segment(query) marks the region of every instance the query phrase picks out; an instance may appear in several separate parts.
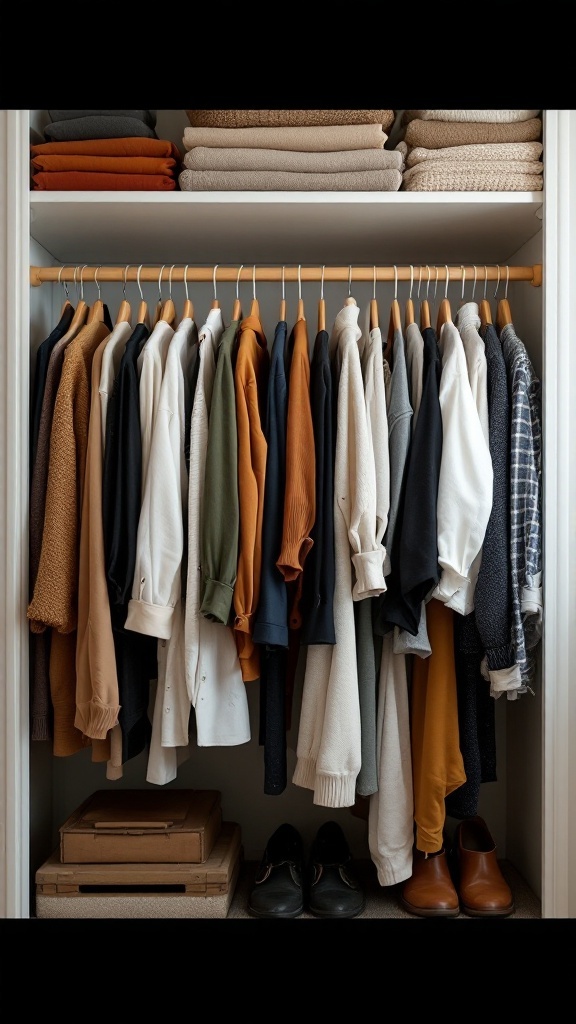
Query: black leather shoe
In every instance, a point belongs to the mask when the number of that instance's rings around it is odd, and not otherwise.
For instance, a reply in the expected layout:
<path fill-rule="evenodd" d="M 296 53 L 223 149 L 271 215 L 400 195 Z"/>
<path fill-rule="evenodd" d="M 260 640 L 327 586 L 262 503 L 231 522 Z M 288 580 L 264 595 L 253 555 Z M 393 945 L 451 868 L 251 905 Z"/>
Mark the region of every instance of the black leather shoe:
<path fill-rule="evenodd" d="M 352 918 L 361 914 L 365 906 L 365 895 L 357 877 L 347 841 L 339 823 L 329 820 L 319 828 L 310 852 L 308 910 L 316 916 L 326 918 Z"/>
<path fill-rule="evenodd" d="M 297 830 L 290 824 L 284 822 L 269 839 L 256 875 L 255 883 L 249 896 L 248 907 L 250 913 L 261 918 L 296 918 L 304 911 L 303 874 L 304 859 L 302 839 Z"/>

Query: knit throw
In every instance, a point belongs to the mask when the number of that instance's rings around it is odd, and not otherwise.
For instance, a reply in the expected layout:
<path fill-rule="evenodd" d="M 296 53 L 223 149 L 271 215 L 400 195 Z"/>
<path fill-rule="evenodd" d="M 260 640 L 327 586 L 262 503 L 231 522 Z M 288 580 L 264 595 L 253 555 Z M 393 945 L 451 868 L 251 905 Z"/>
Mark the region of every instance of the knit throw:
<path fill-rule="evenodd" d="M 387 136 L 379 124 L 358 125 L 358 124 L 340 126 L 296 127 L 210 128 L 185 127 L 183 140 L 184 150 L 189 150 L 197 146 L 237 148 L 253 148 L 303 152 L 322 152 L 378 148 L 383 148 Z"/>
<path fill-rule="evenodd" d="M 247 127 L 279 127 L 379 124 L 385 132 L 392 125 L 395 115 L 394 110 L 186 110 L 190 125 L 196 127 L 242 128 Z"/>
<path fill-rule="evenodd" d="M 490 163 L 494 161 L 527 162 L 532 163 L 541 159 L 543 148 L 542 144 L 538 142 L 521 143 L 455 146 L 438 149 L 427 149 L 419 146 L 411 149 L 406 158 L 407 167 L 411 167 L 424 161 L 451 161 L 457 163 L 462 163 L 485 161 Z M 538 167 L 535 173 L 541 173 L 543 167 Z"/>
<path fill-rule="evenodd" d="M 243 148 L 239 149 L 208 147 L 196 147 L 186 153 L 183 162 L 186 168 L 197 171 L 283 171 L 317 173 L 394 169 L 401 171 L 405 165 L 402 153 L 383 149 L 351 150 L 339 152 L 300 152 Z"/>
<path fill-rule="evenodd" d="M 178 179 L 181 191 L 245 191 L 249 190 L 262 191 L 399 191 L 402 180 L 401 172 L 395 169 L 341 172 L 337 173 L 314 173 L 282 171 L 200 171 L 186 170 L 181 172 Z"/>
<path fill-rule="evenodd" d="M 540 116 L 541 110 L 404 110 L 403 119 L 406 123 L 415 119 L 457 122 L 482 122 L 505 123 L 523 121 Z"/>
<path fill-rule="evenodd" d="M 472 144 L 499 144 L 531 141 L 542 139 L 542 119 L 532 118 L 527 120 L 503 124 L 492 122 L 460 122 L 428 121 L 421 119 L 412 120 L 405 128 L 404 140 L 410 147 L 420 146 L 432 149 Z"/>
<path fill-rule="evenodd" d="M 432 161 L 419 164 L 405 172 L 403 177 L 402 190 L 409 191 L 541 191 L 543 187 L 543 173 L 529 173 L 511 169 L 515 162 L 468 163 L 461 162 L 452 164 L 444 161 Z"/>

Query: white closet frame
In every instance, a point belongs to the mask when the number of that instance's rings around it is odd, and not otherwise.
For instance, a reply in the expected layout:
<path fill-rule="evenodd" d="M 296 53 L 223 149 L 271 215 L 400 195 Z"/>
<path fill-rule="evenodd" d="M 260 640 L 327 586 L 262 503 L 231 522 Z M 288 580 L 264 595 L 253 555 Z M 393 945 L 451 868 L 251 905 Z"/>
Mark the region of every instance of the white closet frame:
<path fill-rule="evenodd" d="M 543 307 L 544 595 L 545 622 L 542 658 L 542 917 L 547 918 L 576 918 L 576 343 L 576 187 L 576 110 L 546 110 L 545 115 L 545 180 L 543 226 Z M 30 256 L 29 111 L 0 110 L 0 242 L 1 246 L 0 305 L 0 550 L 2 561 L 0 572 L 0 918 L 29 918 L 30 865 L 29 860 L 30 803 L 28 684 L 28 625 L 26 617 L 28 594 L 28 459 Z"/>

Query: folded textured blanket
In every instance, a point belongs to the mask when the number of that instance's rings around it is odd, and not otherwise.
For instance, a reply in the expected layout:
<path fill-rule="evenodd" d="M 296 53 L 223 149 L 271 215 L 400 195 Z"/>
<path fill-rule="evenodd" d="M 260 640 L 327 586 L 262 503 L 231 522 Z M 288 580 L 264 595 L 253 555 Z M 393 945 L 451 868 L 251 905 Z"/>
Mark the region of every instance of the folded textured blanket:
<path fill-rule="evenodd" d="M 186 169 L 180 173 L 178 180 L 182 191 L 342 191 L 398 191 L 402 182 L 401 172 L 395 169 L 371 170 L 329 173 L 274 171 L 198 171 Z"/>
<path fill-rule="evenodd" d="M 175 190 L 177 183 L 176 178 L 165 175 L 96 172 L 86 171 L 41 171 L 33 175 L 34 188 L 38 190 L 75 191 L 165 191 Z"/>
<path fill-rule="evenodd" d="M 154 129 L 156 125 L 157 115 L 157 110 L 47 110 L 52 122 L 74 119 L 78 119 L 87 116 L 97 116 L 101 115 L 112 116 L 124 116 L 142 121 Z"/>
<path fill-rule="evenodd" d="M 541 159 L 544 146 L 539 142 L 528 142 L 524 143 L 492 144 L 478 144 L 449 147 L 437 149 L 428 149 L 421 147 L 416 147 L 410 150 L 406 158 L 406 166 L 411 167 L 425 161 L 447 160 L 457 162 L 480 161 L 537 161 Z"/>
<path fill-rule="evenodd" d="M 180 168 L 180 162 L 171 157 L 130 156 L 62 155 L 57 154 L 32 157 L 32 167 L 41 171 L 84 171 L 121 173 L 175 175 Z"/>
<path fill-rule="evenodd" d="M 283 127 L 277 128 L 270 127 L 238 128 L 186 127 L 184 131 L 183 144 L 186 151 L 198 146 L 206 147 L 253 148 L 302 152 L 321 152 L 379 148 L 383 148 L 387 136 L 379 124 L 364 125 Z"/>
<path fill-rule="evenodd" d="M 206 147 L 195 147 L 185 154 L 183 161 L 184 167 L 193 170 L 248 171 L 275 170 L 280 171 L 333 173 L 347 171 L 390 169 L 402 170 L 404 162 L 400 152 L 381 149 L 330 151 L 321 153 L 258 149 L 241 149 Z"/>
<path fill-rule="evenodd" d="M 438 162 L 437 169 L 431 169 L 430 165 L 425 163 L 405 172 L 401 189 L 405 191 L 484 191 L 506 192 L 511 191 L 541 191 L 543 187 L 543 174 L 511 173 L 508 166 L 483 165 L 479 168 L 474 169 L 465 164 L 447 164 Z M 418 172 L 406 178 L 410 171 Z"/>
<path fill-rule="evenodd" d="M 403 175 L 404 183 L 415 179 L 424 172 L 433 173 L 443 173 L 447 172 L 453 177 L 464 176 L 470 173 L 475 174 L 484 172 L 494 174 L 508 175 L 512 178 L 516 175 L 538 175 L 543 173 L 543 165 L 541 161 L 517 161 L 509 160 L 498 163 L 494 161 L 487 162 L 482 160 L 457 161 L 453 163 L 443 160 L 429 160 L 407 168 Z"/>
<path fill-rule="evenodd" d="M 492 144 L 531 141 L 542 139 L 542 121 L 539 117 L 505 124 L 490 122 L 462 122 L 428 121 L 420 119 L 413 120 L 405 127 L 404 141 L 411 147 L 422 146 L 428 148 L 439 148 L 471 144 Z"/>
<path fill-rule="evenodd" d="M 130 156 L 170 157 L 176 160 L 181 160 L 180 151 L 171 141 L 167 140 L 131 137 L 121 137 L 116 138 L 45 142 L 31 145 L 30 150 L 32 156 L 52 155 L 56 154 L 67 155 Z"/>
<path fill-rule="evenodd" d="M 415 119 L 457 122 L 480 122 L 507 123 L 527 120 L 539 116 L 541 110 L 405 110 L 403 117 L 405 123 Z"/>
<path fill-rule="evenodd" d="M 83 139 L 92 139 L 136 136 L 151 138 L 157 138 L 155 130 L 138 119 L 129 117 L 113 115 L 95 115 L 49 123 L 44 127 L 44 135 L 47 140 L 72 141 Z"/>
<path fill-rule="evenodd" d="M 320 126 L 355 124 L 379 124 L 385 132 L 393 123 L 396 113 L 392 110 L 224 110 L 186 110 L 190 125 L 196 127 L 219 127 L 223 128 L 268 127 Z"/>

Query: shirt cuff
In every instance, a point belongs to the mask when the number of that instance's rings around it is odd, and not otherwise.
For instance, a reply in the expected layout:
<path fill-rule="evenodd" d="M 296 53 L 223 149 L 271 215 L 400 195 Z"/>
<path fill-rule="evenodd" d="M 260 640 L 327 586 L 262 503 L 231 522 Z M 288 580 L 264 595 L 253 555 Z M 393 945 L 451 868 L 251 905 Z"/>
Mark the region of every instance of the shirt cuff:
<path fill-rule="evenodd" d="M 200 608 L 201 614 L 205 617 L 213 621 L 219 622 L 225 625 L 229 624 L 234 591 L 233 587 L 216 580 L 209 578 L 205 582 L 205 587 L 204 594 Z"/>
<path fill-rule="evenodd" d="M 452 601 L 459 590 L 469 583 L 469 579 L 458 572 L 452 566 L 447 566 L 442 569 L 441 579 L 433 593 L 433 597 L 446 604 Z"/>
<path fill-rule="evenodd" d="M 490 687 L 490 695 L 496 699 L 503 693 L 507 693 L 509 699 L 516 699 L 516 694 L 512 695 L 514 691 L 517 691 L 522 686 L 522 682 L 519 665 L 515 665 L 508 668 L 489 671 Z"/>
<path fill-rule="evenodd" d="M 352 556 L 352 560 L 357 578 L 353 588 L 353 600 L 360 600 L 378 595 L 386 591 L 387 587 L 383 572 L 384 554 L 384 547 L 378 548 L 380 549 L 358 553 Z"/>
<path fill-rule="evenodd" d="M 128 614 L 123 628 L 162 639 L 169 639 L 171 635 L 174 606 L 158 606 L 131 598 L 128 605 Z"/>
<path fill-rule="evenodd" d="M 522 588 L 521 597 L 521 611 L 524 616 L 535 616 L 542 619 L 543 602 L 541 581 L 543 573 L 539 572 L 527 579 L 527 584 Z"/>

